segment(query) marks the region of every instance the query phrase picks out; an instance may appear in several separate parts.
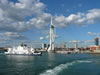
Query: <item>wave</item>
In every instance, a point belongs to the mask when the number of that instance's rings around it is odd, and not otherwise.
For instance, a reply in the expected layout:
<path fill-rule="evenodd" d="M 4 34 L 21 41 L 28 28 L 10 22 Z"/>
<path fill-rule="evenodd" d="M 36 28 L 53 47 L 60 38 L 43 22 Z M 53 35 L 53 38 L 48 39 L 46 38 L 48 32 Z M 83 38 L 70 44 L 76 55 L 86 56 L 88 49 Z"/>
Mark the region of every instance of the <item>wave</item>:
<path fill-rule="evenodd" d="M 93 61 L 85 60 L 80 60 L 76 62 L 83 63 L 91 63 Z"/>
<path fill-rule="evenodd" d="M 58 73 L 65 69 L 69 69 L 68 68 L 76 63 L 91 63 L 93 61 L 85 60 L 76 60 L 78 61 L 74 61 L 69 63 L 61 64 L 52 69 L 49 69 L 39 75 L 58 75 Z"/>

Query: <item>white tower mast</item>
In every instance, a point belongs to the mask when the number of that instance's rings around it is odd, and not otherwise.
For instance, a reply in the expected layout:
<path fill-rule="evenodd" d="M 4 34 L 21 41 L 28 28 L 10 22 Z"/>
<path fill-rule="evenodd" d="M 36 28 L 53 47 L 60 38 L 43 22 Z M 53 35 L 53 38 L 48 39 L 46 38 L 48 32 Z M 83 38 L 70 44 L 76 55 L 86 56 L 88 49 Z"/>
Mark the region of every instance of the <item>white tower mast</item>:
<path fill-rule="evenodd" d="M 54 26 L 52 22 L 52 17 L 51 15 L 51 19 L 50 32 L 50 45 L 48 49 L 48 52 L 53 51 L 54 51 L 54 43 L 55 37 L 54 30 Z"/>

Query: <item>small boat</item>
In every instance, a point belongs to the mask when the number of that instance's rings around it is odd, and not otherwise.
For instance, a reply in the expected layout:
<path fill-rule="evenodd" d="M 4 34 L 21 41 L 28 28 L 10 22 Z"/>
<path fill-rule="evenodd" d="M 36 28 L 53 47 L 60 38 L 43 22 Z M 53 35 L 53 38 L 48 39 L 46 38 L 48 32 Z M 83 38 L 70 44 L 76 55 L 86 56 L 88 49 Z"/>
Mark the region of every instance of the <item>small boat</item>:
<path fill-rule="evenodd" d="M 36 51 L 34 51 L 33 54 L 35 56 L 41 56 L 42 54 L 42 52 Z"/>

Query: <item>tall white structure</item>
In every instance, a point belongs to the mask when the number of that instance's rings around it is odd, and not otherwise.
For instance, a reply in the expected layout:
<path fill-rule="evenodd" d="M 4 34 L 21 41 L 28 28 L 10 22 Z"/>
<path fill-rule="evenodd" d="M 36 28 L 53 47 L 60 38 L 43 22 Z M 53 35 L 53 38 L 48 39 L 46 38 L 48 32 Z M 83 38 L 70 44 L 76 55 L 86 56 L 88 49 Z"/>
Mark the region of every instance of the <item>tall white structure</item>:
<path fill-rule="evenodd" d="M 51 16 L 51 20 L 50 31 L 50 45 L 48 49 L 48 52 L 54 52 L 54 46 L 55 34 L 54 28 L 55 30 L 55 28 L 52 22 L 52 18 Z"/>

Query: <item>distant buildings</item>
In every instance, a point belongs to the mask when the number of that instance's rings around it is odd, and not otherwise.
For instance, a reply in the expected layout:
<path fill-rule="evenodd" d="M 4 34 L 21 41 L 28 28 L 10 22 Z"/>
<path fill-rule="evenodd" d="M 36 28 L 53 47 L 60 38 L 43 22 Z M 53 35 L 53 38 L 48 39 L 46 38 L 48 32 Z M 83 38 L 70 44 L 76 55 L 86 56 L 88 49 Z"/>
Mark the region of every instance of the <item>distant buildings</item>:
<path fill-rule="evenodd" d="M 99 44 L 99 38 L 97 37 L 93 40 L 95 40 L 95 45 L 98 46 Z"/>
<path fill-rule="evenodd" d="M 57 47 L 55 48 L 66 48 L 66 45 L 64 44 L 59 44 L 55 46 Z"/>
<path fill-rule="evenodd" d="M 92 45 L 88 47 L 91 49 L 89 50 L 100 50 L 100 46 Z"/>
<path fill-rule="evenodd" d="M 47 48 L 47 44 L 42 43 L 42 49 L 43 49 Z"/>
<path fill-rule="evenodd" d="M 94 40 L 95 45 L 93 45 L 89 46 L 90 50 L 100 50 L 99 39 L 97 36 Z"/>

